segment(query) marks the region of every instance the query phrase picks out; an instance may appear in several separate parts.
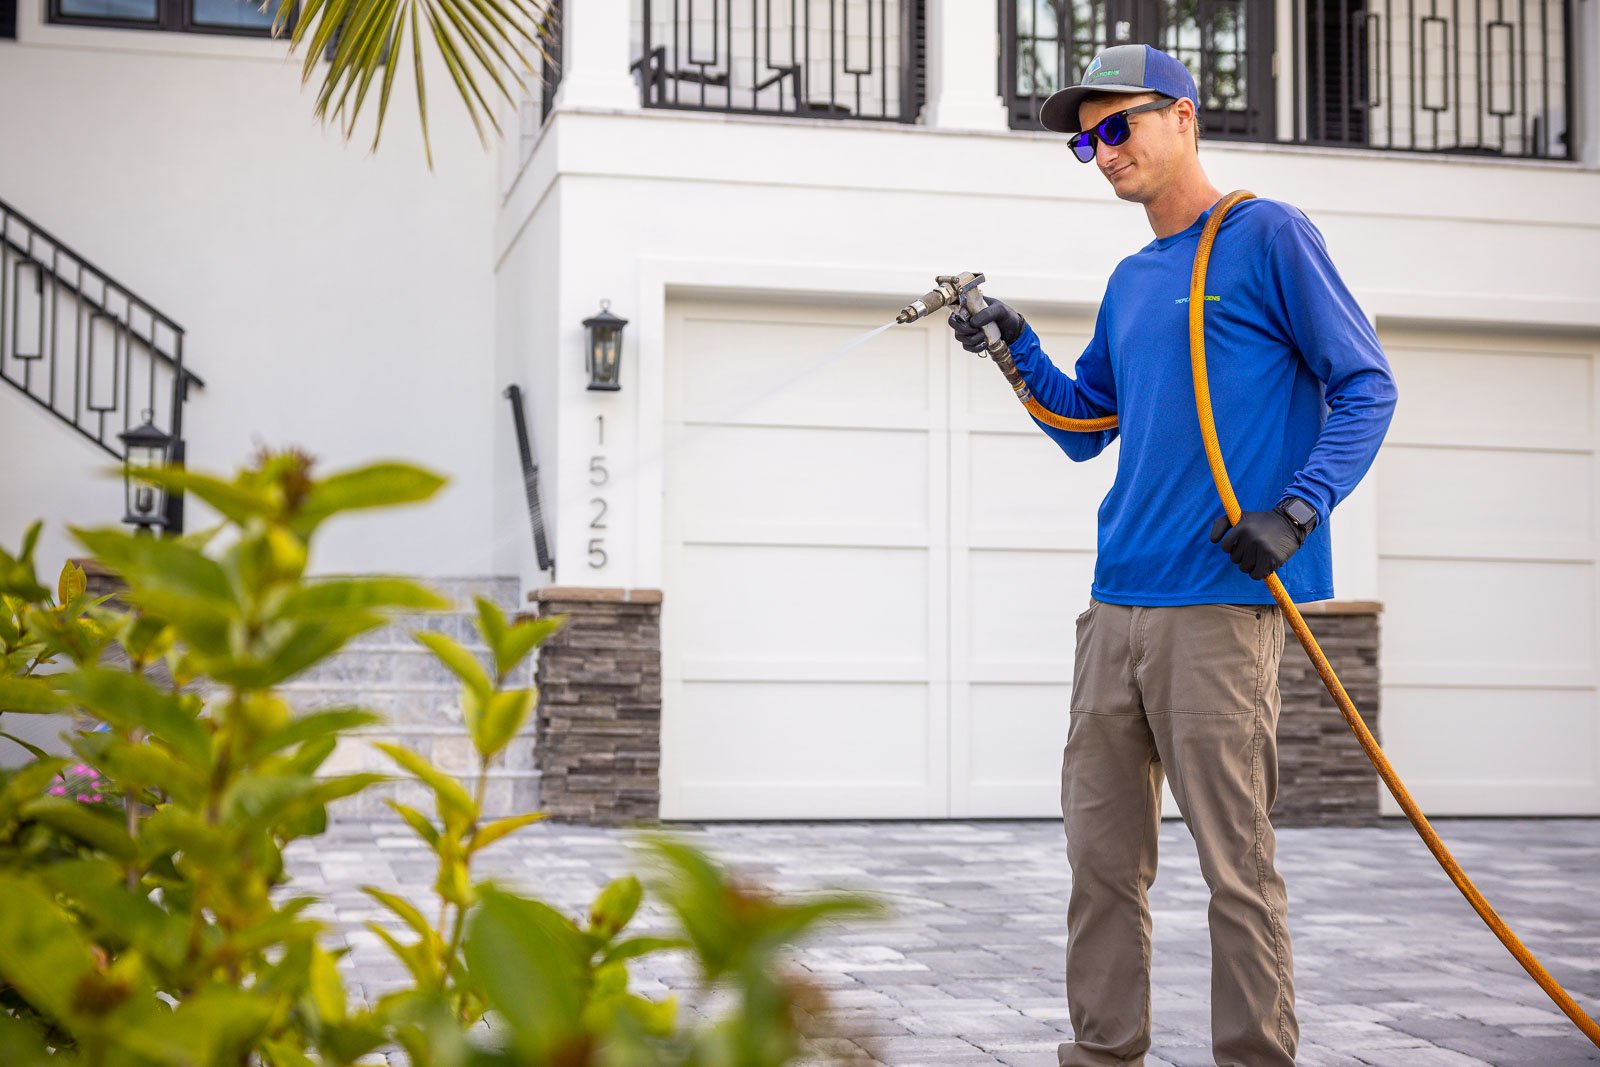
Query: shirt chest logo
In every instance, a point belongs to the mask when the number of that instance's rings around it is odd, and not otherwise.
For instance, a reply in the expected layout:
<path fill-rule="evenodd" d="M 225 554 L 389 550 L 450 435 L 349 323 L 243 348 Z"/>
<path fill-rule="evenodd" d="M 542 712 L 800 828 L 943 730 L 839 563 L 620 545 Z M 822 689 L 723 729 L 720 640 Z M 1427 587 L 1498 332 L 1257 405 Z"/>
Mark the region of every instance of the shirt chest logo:
<path fill-rule="evenodd" d="M 1208 295 L 1204 296 L 1205 301 L 1210 302 L 1212 301 L 1221 302 L 1223 298 L 1219 295 Z M 1175 299 L 1175 304 L 1187 304 L 1191 299 L 1187 296 Z"/>

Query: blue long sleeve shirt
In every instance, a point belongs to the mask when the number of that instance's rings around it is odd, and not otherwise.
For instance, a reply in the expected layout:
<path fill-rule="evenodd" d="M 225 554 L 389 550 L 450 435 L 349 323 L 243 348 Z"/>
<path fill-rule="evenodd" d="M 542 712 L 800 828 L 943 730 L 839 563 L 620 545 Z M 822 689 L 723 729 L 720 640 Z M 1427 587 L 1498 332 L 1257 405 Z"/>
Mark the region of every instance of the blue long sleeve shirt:
<path fill-rule="evenodd" d="M 1233 207 L 1220 228 L 1207 273 L 1205 320 L 1208 375 L 1219 439 L 1235 491 L 1244 510 L 1271 510 L 1284 496 L 1300 496 L 1316 509 L 1320 524 L 1277 573 L 1295 602 L 1333 597 L 1329 515 L 1368 471 L 1387 430 L 1397 397 L 1393 377 L 1374 331 L 1330 261 L 1322 236 L 1304 214 L 1289 204 L 1257 197 Z M 1098 553 L 1091 595 L 1104 602 L 1145 606 L 1214 603 L 1271 603 L 1267 585 L 1247 577 L 1208 537 L 1213 521 L 1223 513 L 1205 458 L 1194 397 L 1188 345 L 1188 296 L 1194 256 L 1209 208 L 1186 231 L 1154 240 L 1118 265 L 1109 282 L 1090 341 L 1070 376 L 1053 365 L 1030 326 L 1010 348 L 1020 371 L 1043 406 L 1069 417 L 1119 416 L 1116 429 L 1080 434 L 1039 425 L 1074 461 L 1088 460 L 1122 437 L 1116 479 L 1099 508 Z"/>

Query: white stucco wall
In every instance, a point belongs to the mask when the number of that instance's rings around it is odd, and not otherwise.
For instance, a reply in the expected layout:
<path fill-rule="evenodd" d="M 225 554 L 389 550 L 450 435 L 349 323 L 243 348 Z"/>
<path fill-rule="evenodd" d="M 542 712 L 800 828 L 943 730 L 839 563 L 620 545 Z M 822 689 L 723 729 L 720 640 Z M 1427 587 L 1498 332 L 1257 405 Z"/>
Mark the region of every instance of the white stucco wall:
<path fill-rule="evenodd" d="M 208 384 L 191 399 L 186 424 L 190 464 L 231 471 L 261 444 L 305 447 L 329 469 L 386 456 L 419 462 L 449 475 L 452 484 L 433 504 L 391 517 L 351 519 L 330 527 L 314 565 L 319 571 L 399 570 L 426 575 L 472 575 L 491 569 L 493 463 L 515 443 L 490 413 L 500 405 L 493 368 L 495 157 L 479 145 L 442 69 L 433 72 L 430 90 L 435 171 L 425 167 L 407 73 L 400 75 L 381 150 L 370 156 L 366 137 L 348 145 L 313 119 L 314 87 L 300 88 L 299 65 L 281 41 L 41 25 L 39 4 L 24 4 L 18 40 L 0 46 L 0 195 L 186 328 L 188 363 Z M 0 543 L 15 545 L 30 516 L 49 519 L 40 564 L 51 572 L 70 551 L 64 524 L 113 522 L 121 516 L 120 485 L 88 477 L 106 459 L 7 389 L 0 390 Z M 206 519 L 192 507 L 191 527 Z"/>

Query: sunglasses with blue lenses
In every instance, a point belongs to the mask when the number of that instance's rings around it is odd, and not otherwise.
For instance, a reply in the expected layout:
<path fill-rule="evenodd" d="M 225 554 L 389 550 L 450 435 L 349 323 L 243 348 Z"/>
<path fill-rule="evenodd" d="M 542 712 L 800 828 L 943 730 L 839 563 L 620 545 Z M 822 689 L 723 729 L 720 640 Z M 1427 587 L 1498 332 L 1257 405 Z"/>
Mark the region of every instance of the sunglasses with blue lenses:
<path fill-rule="evenodd" d="M 1079 162 L 1088 163 L 1094 159 L 1097 151 L 1096 140 L 1102 141 L 1109 146 L 1117 146 L 1125 142 L 1130 134 L 1128 116 L 1139 113 L 1164 109 L 1176 103 L 1175 99 L 1165 98 L 1111 114 L 1092 128 L 1072 135 L 1068 142 Z"/>

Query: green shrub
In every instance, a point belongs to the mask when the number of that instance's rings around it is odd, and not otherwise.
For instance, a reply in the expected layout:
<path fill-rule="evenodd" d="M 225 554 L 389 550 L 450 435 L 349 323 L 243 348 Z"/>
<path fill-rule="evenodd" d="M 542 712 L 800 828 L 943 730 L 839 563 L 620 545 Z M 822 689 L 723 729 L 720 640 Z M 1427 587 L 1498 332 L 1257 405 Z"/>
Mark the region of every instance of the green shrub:
<path fill-rule="evenodd" d="M 385 780 L 385 775 L 318 773 L 341 740 L 380 717 L 355 706 L 295 715 L 275 689 L 400 612 L 447 608 L 439 595 L 411 581 L 379 577 L 308 581 L 304 573 L 313 538 L 325 521 L 351 511 L 424 501 L 444 484 L 435 474 L 404 464 L 378 464 L 316 478 L 306 455 L 269 452 L 231 480 L 174 468 L 151 479 L 204 500 L 226 519 L 222 527 L 178 540 L 105 529 L 72 531 L 81 544 L 127 583 L 116 607 L 87 594 L 84 571 L 69 563 L 53 591 L 39 584 L 32 558 L 40 527 L 30 528 L 18 555 L 0 552 L 0 714 L 86 714 L 96 725 L 68 736 L 75 760 L 49 755 L 1 730 L 0 735 L 29 749 L 30 762 L 0 777 L 0 1065 L 43 1063 L 97 1067 L 202 1067 L 347 1065 L 398 1044 L 417 1067 L 694 1065 L 700 1067 L 779 1067 L 802 1051 L 796 1018 L 817 993 L 784 972 L 779 953 L 829 918 L 873 914 L 872 901 L 842 894 L 788 904 L 739 884 L 695 849 L 660 836 L 646 843 L 660 870 L 658 889 L 682 936 L 628 936 L 645 889 L 633 876 L 608 885 L 581 926 L 547 905 L 473 878 L 475 856 L 540 816 L 536 812 L 486 823 L 480 815 L 489 765 L 530 719 L 538 694 L 507 682 L 562 620 L 514 621 L 480 598 L 476 623 L 492 662 L 437 632 L 415 635 L 462 682 L 464 718 L 480 762 L 474 790 L 397 744 L 377 746 L 435 797 L 433 814 L 391 801 L 392 808 L 438 859 L 430 908 L 370 886 L 365 889 L 407 932 L 368 924 L 405 966 L 411 982 L 368 1007 L 351 1006 L 327 927 L 307 914 L 316 898 L 296 891 L 285 871 L 284 848 L 326 830 L 328 805 Z M 705 984 L 732 991 L 734 1010 L 708 1024 L 680 1025 L 673 1000 L 655 1003 L 628 992 L 628 961 L 675 949 L 693 954 Z M 507 1040 L 490 1043 L 480 1021 L 489 1009 L 504 1017 Z"/>

